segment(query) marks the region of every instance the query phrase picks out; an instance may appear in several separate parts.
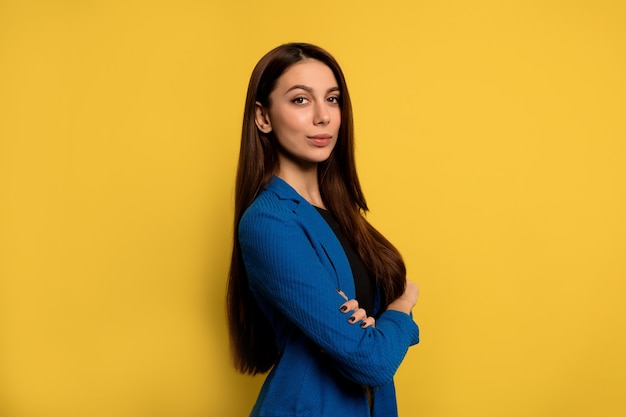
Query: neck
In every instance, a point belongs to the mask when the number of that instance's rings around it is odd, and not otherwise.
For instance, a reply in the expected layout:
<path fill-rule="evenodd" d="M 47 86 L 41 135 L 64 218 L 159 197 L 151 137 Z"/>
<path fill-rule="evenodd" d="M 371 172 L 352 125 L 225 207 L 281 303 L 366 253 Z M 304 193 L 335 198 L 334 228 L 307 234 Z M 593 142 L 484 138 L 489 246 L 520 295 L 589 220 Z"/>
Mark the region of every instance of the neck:
<path fill-rule="evenodd" d="M 315 206 L 322 208 L 326 208 L 321 197 L 318 180 L 317 167 L 317 163 L 306 167 L 285 163 L 281 160 L 279 171 L 277 175 L 297 191 L 306 201 Z"/>

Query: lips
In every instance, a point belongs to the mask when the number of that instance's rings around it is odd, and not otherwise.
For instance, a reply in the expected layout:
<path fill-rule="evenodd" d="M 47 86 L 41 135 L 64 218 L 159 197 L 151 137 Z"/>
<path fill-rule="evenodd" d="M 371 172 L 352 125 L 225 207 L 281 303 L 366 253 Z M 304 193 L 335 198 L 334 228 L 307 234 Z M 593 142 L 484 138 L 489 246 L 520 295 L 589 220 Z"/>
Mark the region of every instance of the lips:
<path fill-rule="evenodd" d="M 317 135 L 308 136 L 309 139 L 314 145 L 319 146 L 325 146 L 329 144 L 332 138 L 332 135 L 328 134 L 315 134 Z"/>

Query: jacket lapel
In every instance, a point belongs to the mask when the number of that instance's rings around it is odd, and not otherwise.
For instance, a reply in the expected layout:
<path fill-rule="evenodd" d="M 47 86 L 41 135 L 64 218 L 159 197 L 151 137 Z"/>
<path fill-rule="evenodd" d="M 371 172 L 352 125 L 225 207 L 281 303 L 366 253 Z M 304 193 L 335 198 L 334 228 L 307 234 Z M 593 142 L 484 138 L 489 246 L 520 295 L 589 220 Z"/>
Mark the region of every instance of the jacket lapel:
<path fill-rule="evenodd" d="M 324 254 L 318 254 L 318 255 L 327 257 L 336 275 L 338 285 L 348 298 L 355 298 L 354 280 L 349 262 L 339 241 L 331 228 L 314 207 L 301 196 L 287 183 L 279 177 L 274 177 L 265 190 L 273 192 L 282 200 L 287 201 L 293 205 L 292 210 L 301 220 L 304 227 L 309 235 L 316 240 L 316 243 L 320 245 Z"/>

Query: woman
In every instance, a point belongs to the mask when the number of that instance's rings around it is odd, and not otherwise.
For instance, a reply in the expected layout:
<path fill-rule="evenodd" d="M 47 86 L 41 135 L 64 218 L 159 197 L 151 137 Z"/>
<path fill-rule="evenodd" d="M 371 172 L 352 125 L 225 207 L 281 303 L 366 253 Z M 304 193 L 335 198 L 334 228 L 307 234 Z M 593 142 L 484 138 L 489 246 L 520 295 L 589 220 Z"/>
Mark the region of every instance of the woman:
<path fill-rule="evenodd" d="M 251 416 L 395 416 L 397 412 L 393 376 L 410 346 L 419 342 L 418 328 L 411 318 L 411 310 L 417 301 L 418 287 L 406 280 L 405 266 L 398 251 L 367 222 L 363 214 L 368 209 L 355 170 L 351 103 L 343 73 L 334 58 L 321 48 L 308 44 L 285 44 L 271 51 L 260 60 L 251 75 L 245 107 L 235 198 L 235 237 L 228 288 L 228 307 L 231 344 L 236 368 L 243 373 L 257 374 L 270 370 Z"/>

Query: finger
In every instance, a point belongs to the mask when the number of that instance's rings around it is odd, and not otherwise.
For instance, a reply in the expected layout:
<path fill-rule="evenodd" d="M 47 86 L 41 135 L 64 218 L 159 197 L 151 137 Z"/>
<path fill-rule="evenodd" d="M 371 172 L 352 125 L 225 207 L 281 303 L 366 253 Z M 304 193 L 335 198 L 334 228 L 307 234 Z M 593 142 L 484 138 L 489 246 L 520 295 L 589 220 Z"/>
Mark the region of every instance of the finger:
<path fill-rule="evenodd" d="M 353 324 L 358 322 L 366 318 L 367 317 L 366 312 L 363 308 L 358 308 L 355 312 L 348 320 L 349 322 Z"/>
<path fill-rule="evenodd" d="M 337 290 L 338 292 L 347 302 L 348 298 L 343 291 L 342 291 L 338 289 Z"/>
<path fill-rule="evenodd" d="M 363 328 L 371 327 L 375 327 L 375 320 L 374 318 L 370 316 L 371 317 L 367 317 L 362 321 L 360 326 Z"/>
<path fill-rule="evenodd" d="M 358 310 L 358 301 L 353 299 L 347 301 L 340 307 L 340 311 L 344 313 L 346 313 L 350 311 L 354 311 Z"/>

